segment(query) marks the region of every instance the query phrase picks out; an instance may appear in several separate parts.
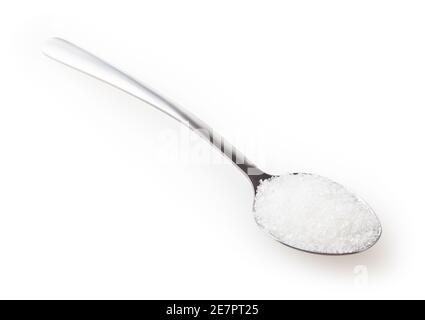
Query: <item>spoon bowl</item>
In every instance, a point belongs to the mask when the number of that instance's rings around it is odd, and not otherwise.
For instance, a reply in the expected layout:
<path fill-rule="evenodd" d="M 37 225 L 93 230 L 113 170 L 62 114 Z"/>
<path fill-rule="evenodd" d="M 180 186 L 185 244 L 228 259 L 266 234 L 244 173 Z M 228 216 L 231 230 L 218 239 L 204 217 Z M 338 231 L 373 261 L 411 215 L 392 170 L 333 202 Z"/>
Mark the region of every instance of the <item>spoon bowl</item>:
<path fill-rule="evenodd" d="M 276 240 L 288 246 L 307 252 L 331 255 L 341 255 L 357 253 L 369 249 L 379 240 L 382 231 L 380 222 L 371 208 L 362 200 L 341 185 L 327 178 L 312 174 L 300 173 L 294 173 L 279 176 L 275 176 L 260 181 L 256 188 L 253 211 L 256 222 L 260 227 Z"/>

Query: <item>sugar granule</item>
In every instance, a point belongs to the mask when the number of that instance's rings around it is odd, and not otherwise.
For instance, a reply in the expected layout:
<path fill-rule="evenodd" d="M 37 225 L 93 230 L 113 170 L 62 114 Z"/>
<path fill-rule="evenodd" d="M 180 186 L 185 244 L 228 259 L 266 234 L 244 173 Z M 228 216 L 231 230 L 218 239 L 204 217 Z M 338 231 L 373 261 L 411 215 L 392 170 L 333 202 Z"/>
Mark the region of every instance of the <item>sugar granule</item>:
<path fill-rule="evenodd" d="M 363 251 L 369 248 L 379 239 L 381 232 L 381 225 L 375 214 L 367 204 L 339 184 L 321 176 L 309 174 L 288 174 L 261 181 L 257 189 L 254 205 L 254 215 L 257 223 L 277 240 L 292 247 L 311 252 L 329 254 L 348 254 Z"/>

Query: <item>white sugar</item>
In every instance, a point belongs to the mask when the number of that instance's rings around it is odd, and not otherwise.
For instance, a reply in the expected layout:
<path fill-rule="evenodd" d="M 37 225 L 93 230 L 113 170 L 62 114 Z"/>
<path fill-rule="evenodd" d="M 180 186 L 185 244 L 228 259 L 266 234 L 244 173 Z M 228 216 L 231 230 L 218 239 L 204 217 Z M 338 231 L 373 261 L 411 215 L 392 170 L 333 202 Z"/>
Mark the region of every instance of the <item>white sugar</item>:
<path fill-rule="evenodd" d="M 342 186 L 324 177 L 308 174 L 288 174 L 262 181 L 257 190 L 254 205 L 254 213 L 257 223 L 279 241 L 287 245 L 306 251 L 329 254 L 345 254 L 363 251 L 369 248 L 379 239 L 381 232 L 381 226 L 376 216 L 367 204 L 348 191 Z"/>

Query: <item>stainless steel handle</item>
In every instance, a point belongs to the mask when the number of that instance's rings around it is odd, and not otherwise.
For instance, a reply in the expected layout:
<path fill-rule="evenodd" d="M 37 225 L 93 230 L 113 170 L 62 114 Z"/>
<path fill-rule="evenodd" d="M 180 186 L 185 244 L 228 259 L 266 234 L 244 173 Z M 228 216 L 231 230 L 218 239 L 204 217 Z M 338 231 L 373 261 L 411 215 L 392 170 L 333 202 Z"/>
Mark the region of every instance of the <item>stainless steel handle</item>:
<path fill-rule="evenodd" d="M 170 116 L 193 130 L 217 148 L 248 176 L 256 188 L 260 178 L 267 176 L 253 164 L 239 151 L 233 146 L 227 142 L 209 126 L 191 113 L 178 106 L 130 76 L 115 67 L 83 49 L 65 40 L 58 38 L 53 38 L 47 41 L 43 49 L 44 54 L 53 59 L 73 68 L 105 82 L 147 103 Z"/>

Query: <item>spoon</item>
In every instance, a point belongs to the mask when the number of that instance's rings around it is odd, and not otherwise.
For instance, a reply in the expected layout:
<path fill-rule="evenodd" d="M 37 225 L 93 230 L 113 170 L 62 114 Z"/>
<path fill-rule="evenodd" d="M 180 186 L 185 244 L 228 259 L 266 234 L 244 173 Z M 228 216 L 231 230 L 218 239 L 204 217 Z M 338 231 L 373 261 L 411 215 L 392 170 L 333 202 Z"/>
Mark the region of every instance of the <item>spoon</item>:
<path fill-rule="evenodd" d="M 172 102 L 125 73 L 83 49 L 65 40 L 58 38 L 53 38 L 47 41 L 43 49 L 44 54 L 53 59 L 105 82 L 151 105 L 193 130 L 219 150 L 236 165 L 249 180 L 253 187 L 255 195 L 253 209 L 254 218 L 258 225 L 278 241 L 290 247 L 306 252 L 329 255 L 342 255 L 362 252 L 373 246 L 379 240 L 382 230 L 381 225 L 376 215 L 366 203 L 339 184 L 321 176 L 305 173 L 294 173 L 277 176 L 265 173 L 252 163 L 239 151 L 226 141 L 205 123 L 192 114 Z"/>

